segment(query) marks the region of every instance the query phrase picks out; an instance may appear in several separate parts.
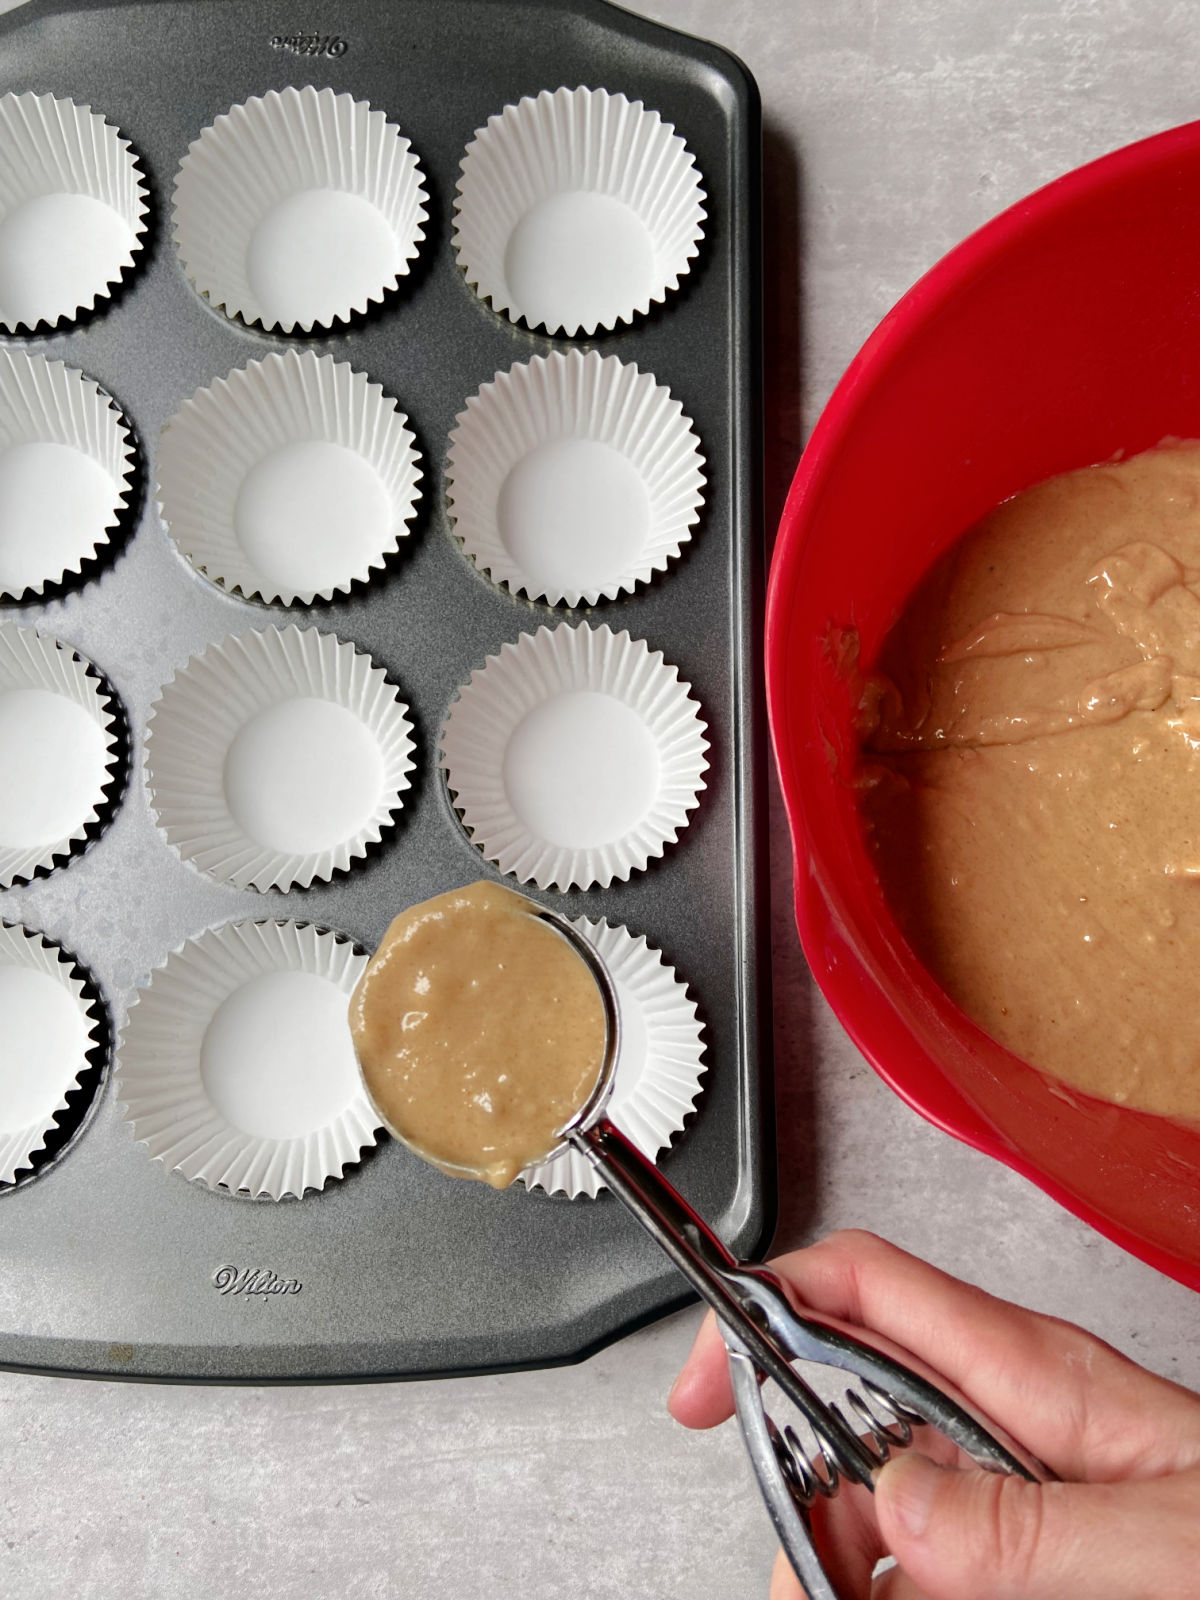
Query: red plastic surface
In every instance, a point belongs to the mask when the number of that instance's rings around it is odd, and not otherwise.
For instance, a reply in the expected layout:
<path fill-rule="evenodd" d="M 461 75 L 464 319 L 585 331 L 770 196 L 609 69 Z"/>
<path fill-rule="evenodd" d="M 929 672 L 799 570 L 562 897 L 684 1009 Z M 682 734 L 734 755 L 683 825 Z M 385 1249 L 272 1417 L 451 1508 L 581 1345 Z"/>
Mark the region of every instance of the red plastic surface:
<path fill-rule="evenodd" d="M 997 502 L 1055 473 L 1152 446 L 1167 436 L 1200 437 L 1200 121 L 1143 141 L 1069 174 L 1003 213 L 946 256 L 897 305 L 856 356 L 827 407 L 800 462 L 782 518 L 767 597 L 767 681 L 771 729 L 796 851 L 796 921 L 814 975 L 856 1043 L 886 1081 L 928 1119 L 1021 1172 L 1118 1243 L 1182 1281 L 1200 1288 L 1200 1131 L 1064 1092 L 986 1037 L 942 994 L 905 946 L 883 902 L 863 841 L 848 776 L 853 751 L 852 698 L 837 644 L 845 629 L 856 628 L 868 667 L 908 593 L 936 555 Z"/>

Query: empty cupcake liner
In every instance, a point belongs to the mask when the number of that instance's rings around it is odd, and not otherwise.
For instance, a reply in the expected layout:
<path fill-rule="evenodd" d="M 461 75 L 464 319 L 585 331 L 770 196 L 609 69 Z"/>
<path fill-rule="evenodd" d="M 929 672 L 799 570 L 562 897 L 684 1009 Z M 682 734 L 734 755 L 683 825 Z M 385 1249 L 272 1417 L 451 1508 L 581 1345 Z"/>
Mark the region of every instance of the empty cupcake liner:
<path fill-rule="evenodd" d="M 0 349 L 0 599 L 20 600 L 75 572 L 108 540 L 128 499 L 134 454 L 131 436 L 111 398 L 82 372 L 39 356 Z"/>
<path fill-rule="evenodd" d="M 118 723 L 112 701 L 87 661 L 65 644 L 13 623 L 0 623 L 0 889 L 26 879 L 74 852 L 98 818 L 116 777 Z"/>
<path fill-rule="evenodd" d="M 552 334 L 588 334 L 629 322 L 678 287 L 697 252 L 705 215 L 700 174 L 684 140 L 656 112 L 604 89 L 563 88 L 526 98 L 491 117 L 467 147 L 457 188 L 453 242 L 468 283 L 499 312 Z"/>
<path fill-rule="evenodd" d="M 416 509 L 420 476 L 414 438 L 396 402 L 362 374 L 328 356 L 290 350 L 250 364 L 194 394 L 163 429 L 158 460 L 158 500 L 164 522 L 182 554 L 212 581 L 247 596 L 289 605 L 348 591 L 354 580 L 366 581 L 398 545 Z"/>
<path fill-rule="evenodd" d="M 146 771 L 151 807 L 162 833 L 183 859 L 213 877 L 240 887 L 287 889 L 329 879 L 379 841 L 401 807 L 413 764 L 412 726 L 399 692 L 370 657 L 330 634 L 290 627 L 227 637 L 191 659 L 164 688 L 151 710 L 146 740 Z"/>
<path fill-rule="evenodd" d="M 146 185 L 131 147 L 102 116 L 67 99 L 30 93 L 0 96 L 0 328 L 9 333 L 76 319 L 109 295 L 143 247 L 146 224 Z"/>
<path fill-rule="evenodd" d="M 323 88 L 289 86 L 235 106 L 203 131 L 180 163 L 174 191 L 174 236 L 184 270 L 199 292 L 229 315 L 287 333 L 334 325 L 378 302 L 408 273 L 423 235 L 427 198 L 417 158 L 400 130 L 366 102 Z"/>
<path fill-rule="evenodd" d="M 467 554 L 497 582 L 531 598 L 575 606 L 630 592 L 677 558 L 699 516 L 705 478 L 699 439 L 677 400 L 650 375 L 615 358 L 573 351 L 541 357 L 502 373 L 468 400 L 451 435 L 447 467 L 447 492 L 456 532 Z"/>
<path fill-rule="evenodd" d="M 649 1160 L 654 1160 L 682 1129 L 687 1115 L 694 1109 L 704 1071 L 702 1029 L 687 988 L 657 950 L 622 926 L 579 918 L 572 923 L 597 950 L 614 981 L 620 1010 L 621 1047 L 607 1116 Z M 606 1186 L 590 1160 L 569 1146 L 546 1161 L 527 1168 L 520 1176 L 527 1188 L 541 1187 L 548 1193 L 595 1197 Z"/>
<path fill-rule="evenodd" d="M 173 951 L 134 1000 L 118 1051 L 117 1094 L 135 1136 L 155 1161 L 209 1187 L 278 1199 L 324 1187 L 376 1141 L 378 1122 L 361 1085 L 348 1020 L 349 998 L 369 958 L 341 936 L 313 925 L 284 921 L 242 921 L 207 931 Z"/>
<path fill-rule="evenodd" d="M 608 627 L 562 626 L 523 635 L 475 671 L 451 706 L 441 732 L 441 762 L 452 797 L 477 848 L 503 871 L 544 888 L 587 888 L 627 879 L 678 838 L 704 787 L 708 742 L 699 704 L 661 653 Z"/>
<path fill-rule="evenodd" d="M 60 1113 L 68 1109 L 67 1094 L 76 1086 L 97 1041 L 97 1021 L 91 1013 L 93 998 L 73 961 L 36 932 L 0 922 L 0 1184 L 12 1183 L 43 1149 Z"/>

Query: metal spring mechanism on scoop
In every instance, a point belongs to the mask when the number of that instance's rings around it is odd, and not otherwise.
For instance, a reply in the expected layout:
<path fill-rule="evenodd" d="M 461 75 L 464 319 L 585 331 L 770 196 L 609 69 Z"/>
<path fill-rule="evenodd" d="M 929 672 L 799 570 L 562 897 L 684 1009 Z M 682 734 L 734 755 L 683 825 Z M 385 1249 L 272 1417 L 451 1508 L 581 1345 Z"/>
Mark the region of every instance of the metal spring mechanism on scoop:
<path fill-rule="evenodd" d="M 738 1262 L 696 1212 L 605 1116 L 620 1048 L 619 1004 L 612 978 L 591 943 L 564 919 L 538 906 L 536 913 L 554 927 L 588 965 L 603 998 L 607 1029 L 605 1061 L 592 1095 L 561 1132 L 563 1139 L 584 1154 L 716 1314 L 727 1349 L 736 1412 L 758 1483 L 785 1551 L 810 1600 L 839 1600 L 813 1545 L 806 1509 L 819 1498 L 833 1498 L 845 1481 L 873 1488 L 875 1476 L 892 1453 L 911 1444 L 916 1427 L 933 1426 L 982 1467 L 1039 1481 L 1051 1476 L 1044 1467 L 908 1354 L 872 1334 L 849 1333 L 796 1312 L 780 1279 L 766 1268 Z M 845 1393 L 844 1409 L 824 1402 L 792 1366 L 798 1359 L 840 1369 L 859 1381 Z M 765 1409 L 761 1379 L 770 1377 L 807 1424 L 817 1443 L 808 1449 L 790 1424 L 781 1429 Z"/>
<path fill-rule="evenodd" d="M 806 1449 L 790 1423 L 781 1430 L 768 1415 L 767 1430 L 781 1470 L 795 1500 L 807 1508 L 819 1498 L 834 1498 L 843 1481 L 835 1447 L 818 1433 L 815 1449 Z M 906 1447 L 912 1442 L 914 1426 L 923 1425 L 924 1419 L 868 1380 L 860 1385 L 869 1400 L 856 1390 L 846 1389 L 845 1404 L 858 1425 L 860 1442 L 879 1468 L 889 1459 L 894 1450 Z M 842 1422 L 846 1420 L 839 1406 L 830 1402 L 827 1409 Z"/>

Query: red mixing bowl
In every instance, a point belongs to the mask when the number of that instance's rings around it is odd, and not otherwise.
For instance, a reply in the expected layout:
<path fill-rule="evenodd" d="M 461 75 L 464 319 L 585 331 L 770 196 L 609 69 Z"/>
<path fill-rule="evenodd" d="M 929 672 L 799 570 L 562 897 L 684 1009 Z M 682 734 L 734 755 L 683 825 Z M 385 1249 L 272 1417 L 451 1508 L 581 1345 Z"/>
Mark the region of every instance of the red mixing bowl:
<path fill-rule="evenodd" d="M 998 502 L 1054 474 L 1153 446 L 1167 436 L 1200 437 L 1200 126 L 1199 122 L 1145 140 L 1074 171 L 1012 207 L 949 253 L 901 300 L 856 356 L 822 415 L 800 462 L 781 521 L 769 586 L 766 641 L 768 698 L 773 740 L 794 840 L 797 926 L 813 973 L 852 1038 L 885 1081 L 930 1121 L 1015 1168 L 1116 1242 L 1183 1282 L 1200 1288 L 1200 1131 L 1066 1092 L 989 1039 L 943 994 L 906 946 L 884 903 L 863 839 L 849 777 L 854 749 L 853 700 L 843 659 L 848 630 L 856 630 L 866 668 L 914 585 L 939 553 Z"/>

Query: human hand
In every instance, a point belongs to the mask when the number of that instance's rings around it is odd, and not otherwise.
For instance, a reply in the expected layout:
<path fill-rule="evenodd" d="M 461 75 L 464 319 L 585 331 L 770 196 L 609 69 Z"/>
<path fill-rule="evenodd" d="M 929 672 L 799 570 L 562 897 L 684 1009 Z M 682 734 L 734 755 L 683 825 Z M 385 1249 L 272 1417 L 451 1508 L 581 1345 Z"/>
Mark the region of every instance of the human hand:
<path fill-rule="evenodd" d="M 813 1535 L 826 1570 L 843 1600 L 1163 1600 L 1166 1596 L 1200 1597 L 1200 1396 L 1142 1370 L 1103 1342 L 1070 1324 L 1030 1312 L 969 1287 L 869 1233 L 845 1232 L 770 1263 L 794 1293 L 798 1308 L 883 1334 L 927 1363 L 1064 1480 L 1043 1485 L 980 1470 L 931 1429 L 917 1431 L 914 1449 L 900 1453 L 881 1471 L 874 1493 L 854 1484 L 812 1507 Z M 724 1345 L 710 1312 L 667 1402 L 674 1417 L 689 1428 L 709 1428 L 732 1415 L 733 1404 Z M 781 1551 L 772 1582 L 769 1600 L 802 1600 L 803 1591 Z M 879 1558 L 894 1555 L 899 1566 L 871 1580 Z"/>

